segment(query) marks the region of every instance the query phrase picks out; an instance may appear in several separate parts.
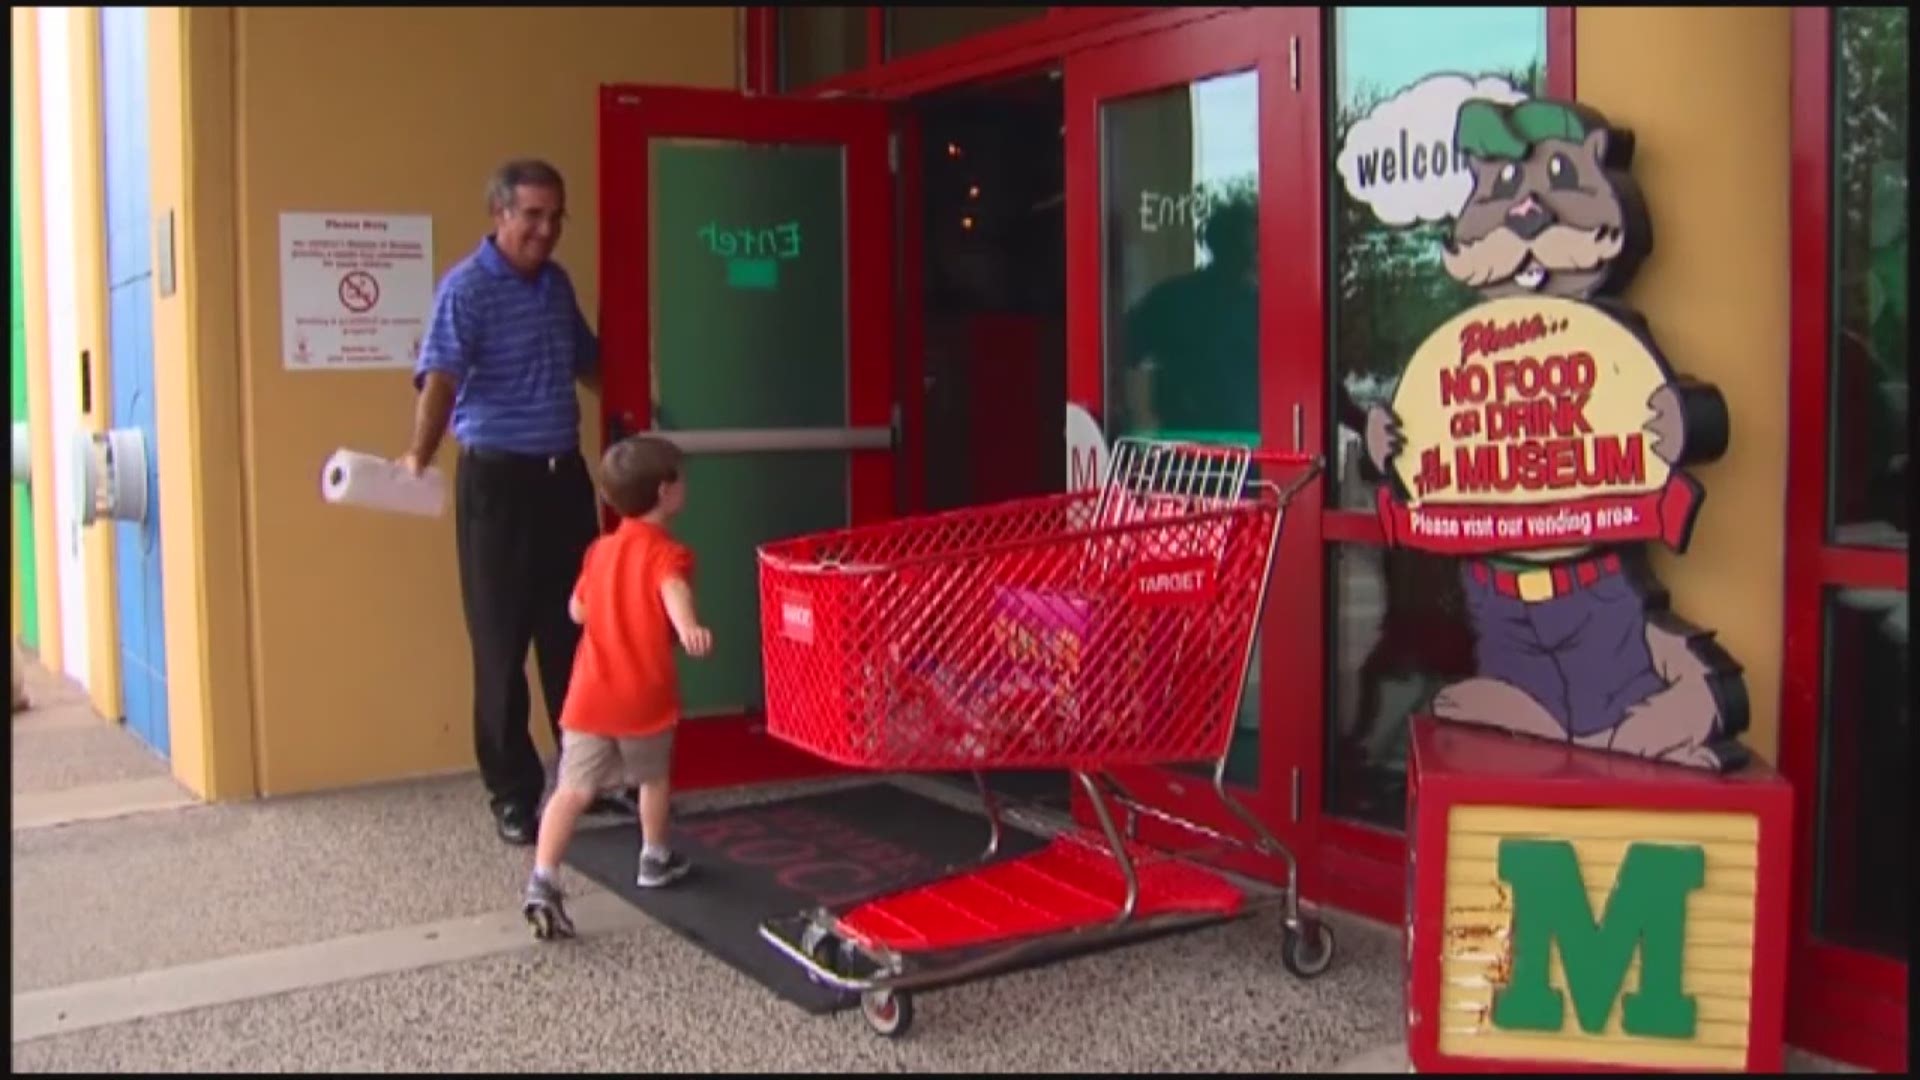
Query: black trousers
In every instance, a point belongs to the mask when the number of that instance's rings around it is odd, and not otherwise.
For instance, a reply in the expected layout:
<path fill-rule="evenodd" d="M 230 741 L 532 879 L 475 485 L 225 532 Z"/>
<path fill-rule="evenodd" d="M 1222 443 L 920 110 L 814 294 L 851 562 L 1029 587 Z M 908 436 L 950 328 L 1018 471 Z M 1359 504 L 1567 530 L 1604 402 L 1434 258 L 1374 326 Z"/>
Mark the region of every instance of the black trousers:
<path fill-rule="evenodd" d="M 472 651 L 474 730 L 477 763 L 495 811 L 514 803 L 533 808 L 544 791 L 546 775 L 529 731 L 530 698 L 524 670 L 530 644 L 534 648 L 543 695 L 558 745 L 558 728 L 580 634 L 567 609 L 586 549 L 598 533 L 593 484 L 577 451 L 545 459 L 468 449 L 462 453 L 456 484 L 456 528 L 462 598 Z"/>

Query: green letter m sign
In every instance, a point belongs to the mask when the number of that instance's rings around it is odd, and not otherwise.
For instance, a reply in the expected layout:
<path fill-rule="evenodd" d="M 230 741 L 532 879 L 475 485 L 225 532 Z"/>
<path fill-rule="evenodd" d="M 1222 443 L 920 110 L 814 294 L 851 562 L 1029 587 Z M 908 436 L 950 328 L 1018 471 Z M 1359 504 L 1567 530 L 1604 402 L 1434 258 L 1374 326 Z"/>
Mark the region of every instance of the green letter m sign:
<path fill-rule="evenodd" d="M 1682 992 L 1687 895 L 1704 885 L 1704 854 L 1701 847 L 1638 843 L 1628 845 L 1600 921 L 1594 919 L 1572 843 L 1557 840 L 1503 839 L 1498 852 L 1498 875 L 1512 887 L 1513 907 L 1511 980 L 1495 993 L 1491 1022 L 1500 1029 L 1557 1032 L 1563 1029 L 1564 995 L 1549 984 L 1551 947 L 1557 938 L 1568 988 L 1581 1030 L 1598 1035 L 1621 992 L 1635 950 L 1641 953 L 1639 988 L 1622 1003 L 1622 1030 L 1631 1035 L 1688 1039 L 1696 1030 L 1696 1001 Z"/>

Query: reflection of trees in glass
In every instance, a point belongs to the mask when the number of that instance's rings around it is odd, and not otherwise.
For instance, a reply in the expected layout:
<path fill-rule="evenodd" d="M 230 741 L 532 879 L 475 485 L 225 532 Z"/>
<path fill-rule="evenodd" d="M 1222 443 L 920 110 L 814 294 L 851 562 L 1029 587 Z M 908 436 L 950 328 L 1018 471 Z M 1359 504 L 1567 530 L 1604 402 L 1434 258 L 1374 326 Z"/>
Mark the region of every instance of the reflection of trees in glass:
<path fill-rule="evenodd" d="M 1836 524 L 1859 526 L 1836 537 L 1842 542 L 1905 545 L 1909 529 L 1908 422 L 1908 195 L 1910 29 L 1907 9 L 1846 8 L 1834 14 L 1833 177 L 1835 412 L 1831 461 Z M 1908 851 L 1905 775 L 1888 763 L 1905 762 L 1910 743 L 1910 715 L 1903 705 L 1870 704 L 1857 688 L 1870 687 L 1900 703 L 1909 684 L 1908 595 L 1906 591 L 1839 589 L 1828 617 L 1832 715 L 1857 725 L 1853 742 L 1872 751 L 1849 774 L 1823 770 L 1821 785 L 1846 784 L 1860 790 L 1854 804 L 1874 812 L 1829 817 L 1822 822 L 1823 843 L 1847 845 L 1863 854 L 1846 883 L 1827 876 L 1820 882 L 1819 917 L 1823 934 L 1857 947 L 1906 958 L 1909 938 L 1901 913 L 1910 909 L 1910 891 L 1897 885 L 1904 877 L 1904 860 L 1889 853 Z M 1850 884 L 1851 902 L 1836 903 L 1830 888 Z"/>
<path fill-rule="evenodd" d="M 1108 349 L 1117 345 L 1119 392 L 1110 408 L 1115 430 L 1138 434 L 1156 433 L 1204 441 L 1225 440 L 1238 443 L 1258 438 L 1257 183 L 1251 175 L 1194 185 L 1187 217 L 1196 246 L 1192 264 L 1159 278 L 1137 302 L 1126 308 Z"/>
<path fill-rule="evenodd" d="M 1333 812 L 1396 828 L 1401 818 L 1406 722 L 1411 713 L 1429 708 L 1434 690 L 1472 672 L 1472 637 L 1464 618 L 1465 605 L 1454 560 L 1410 550 L 1385 551 L 1356 546 L 1344 549 L 1337 563 L 1340 582 L 1337 617 L 1345 629 L 1335 637 L 1336 665 L 1341 674 L 1329 734 L 1329 795 Z M 1336 174 L 1328 185 L 1334 193 L 1331 229 L 1334 301 L 1332 390 L 1339 505 L 1350 510 L 1370 510 L 1374 491 L 1358 468 L 1359 421 L 1367 405 L 1388 399 L 1410 354 L 1436 327 L 1476 301 L 1475 293 L 1447 276 L 1439 255 L 1452 226 L 1446 222 L 1399 227 L 1382 224 L 1367 205 L 1352 198 Z M 1360 82 L 1349 99 L 1336 102 L 1331 147 L 1340 147 L 1354 125 L 1402 88 Z M 1522 71 L 1485 72 L 1533 94 L 1544 89 L 1544 70 L 1538 61 Z"/>
<path fill-rule="evenodd" d="M 1106 428 L 1109 438 L 1161 428 L 1179 429 L 1189 438 L 1212 432 L 1257 429 L 1258 309 L 1252 267 L 1258 184 L 1257 96 L 1250 72 L 1107 104 L 1102 109 L 1105 310 Z M 1224 224 L 1233 236 L 1216 236 Z M 1257 409 L 1247 421 L 1249 402 Z"/>
<path fill-rule="evenodd" d="M 1223 201 L 1235 201 L 1248 205 L 1257 203 L 1257 178 L 1253 173 L 1249 172 L 1215 184 L 1214 189 Z"/>
<path fill-rule="evenodd" d="M 1203 267 L 1211 261 L 1211 253 L 1202 253 L 1206 247 L 1206 223 L 1214 214 L 1226 209 L 1245 212 L 1240 218 L 1247 221 L 1257 221 L 1258 187 L 1257 177 L 1250 172 L 1227 179 L 1196 185 L 1196 193 L 1204 196 L 1205 212 L 1193 223 L 1196 249 L 1195 267 Z"/>
<path fill-rule="evenodd" d="M 1332 234 L 1336 292 L 1335 371 L 1360 406 L 1385 398 L 1410 354 L 1435 327 L 1474 301 L 1473 293 L 1446 275 L 1440 261 L 1441 244 L 1451 231 L 1448 223 L 1425 223 L 1405 228 L 1381 224 L 1368 206 L 1352 198 L 1336 177 L 1329 187 L 1335 194 Z M 1342 146 L 1352 127 L 1403 87 L 1383 88 L 1364 82 L 1357 84 L 1352 99 L 1336 103 L 1332 147 Z M 1544 88 L 1544 70 L 1537 62 L 1525 70 L 1488 73 L 1535 94 Z"/>
<path fill-rule="evenodd" d="M 1893 341 L 1874 341 L 1876 366 L 1891 374 L 1905 367 L 1907 199 L 1908 101 L 1909 46 L 1907 9 L 1841 9 L 1835 24 L 1838 47 L 1836 208 L 1840 217 L 1842 293 L 1859 304 L 1877 332 L 1899 330 L 1898 348 Z"/>
<path fill-rule="evenodd" d="M 1852 477 L 1838 476 L 1837 515 L 1843 524 L 1879 519 L 1907 531 L 1906 469 L 1908 368 L 1908 233 L 1909 15 L 1905 8 L 1848 8 L 1839 10 L 1833 21 L 1835 45 L 1833 212 L 1837 309 L 1834 314 L 1839 381 L 1835 388 L 1840 420 L 1834 467 Z"/>

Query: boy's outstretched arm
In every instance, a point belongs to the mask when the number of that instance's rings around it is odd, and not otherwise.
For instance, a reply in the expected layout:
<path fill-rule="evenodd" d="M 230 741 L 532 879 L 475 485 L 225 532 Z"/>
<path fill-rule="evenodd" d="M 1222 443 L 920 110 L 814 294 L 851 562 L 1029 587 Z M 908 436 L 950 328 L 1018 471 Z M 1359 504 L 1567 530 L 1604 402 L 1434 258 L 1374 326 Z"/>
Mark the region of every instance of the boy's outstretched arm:
<path fill-rule="evenodd" d="M 574 587 L 570 594 L 568 608 L 569 617 L 577 625 L 584 626 L 587 615 L 587 609 L 582 597 L 583 591 L 589 587 L 590 572 L 601 542 L 597 537 L 588 547 L 582 558 L 582 566 Z"/>
<path fill-rule="evenodd" d="M 711 632 L 699 623 L 694 604 L 692 590 L 684 578 L 674 577 L 664 581 L 661 586 L 661 595 L 670 620 L 688 654 L 702 658 L 710 652 L 712 643 Z"/>

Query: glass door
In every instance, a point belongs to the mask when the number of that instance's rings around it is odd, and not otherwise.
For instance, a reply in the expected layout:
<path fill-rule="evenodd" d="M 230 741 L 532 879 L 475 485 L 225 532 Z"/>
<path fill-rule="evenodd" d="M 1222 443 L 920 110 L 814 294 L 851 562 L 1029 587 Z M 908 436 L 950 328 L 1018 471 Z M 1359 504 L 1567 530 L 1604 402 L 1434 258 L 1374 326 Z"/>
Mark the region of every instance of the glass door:
<path fill-rule="evenodd" d="M 601 138 L 603 417 L 609 441 L 645 429 L 668 435 L 687 452 L 688 505 L 674 527 L 696 554 L 698 604 L 716 639 L 712 656 L 682 661 L 682 694 L 688 717 L 737 718 L 759 713 L 763 700 L 755 548 L 767 540 L 890 517 L 894 507 L 893 202 L 888 113 L 878 103 L 750 99 L 728 92 L 620 86 L 602 89 Z"/>
<path fill-rule="evenodd" d="M 1311 25 L 1312 9 L 1258 9 L 1224 13 L 1067 57 L 1069 417 L 1085 413 L 1105 439 L 1144 435 L 1290 451 L 1304 447 L 1303 402 L 1291 393 L 1284 373 L 1313 350 L 1293 336 L 1292 279 L 1301 273 L 1289 253 L 1308 249 L 1299 234 L 1313 176 L 1299 150 L 1312 116 L 1302 106 L 1301 34 Z M 1227 775 L 1252 810 L 1285 836 L 1297 781 L 1281 760 L 1281 730 L 1302 717 L 1295 693 L 1282 690 L 1284 665 L 1270 649 L 1257 651 L 1239 709 Z M 1145 799 L 1196 820 L 1237 831 L 1203 781 L 1189 768 L 1123 771 L 1120 779 Z M 1293 582 L 1278 580 L 1262 631 L 1268 641 L 1289 607 Z M 1298 543 L 1283 540 L 1282 576 Z"/>
<path fill-rule="evenodd" d="M 1301 613 L 1289 648 L 1301 686 L 1313 686 L 1312 720 L 1294 729 L 1289 759 L 1320 783 L 1305 796 L 1311 878 L 1329 901 L 1397 924 L 1402 914 L 1408 718 L 1428 708 L 1437 689 L 1471 672 L 1472 648 L 1455 561 L 1385 544 L 1374 510 L 1375 482 L 1363 448 L 1367 407 L 1390 400 L 1407 358 L 1432 330 L 1474 302 L 1474 294 L 1447 275 L 1439 257 L 1452 220 L 1446 186 L 1457 178 L 1426 168 L 1426 154 L 1407 155 L 1406 146 L 1452 140 L 1450 116 L 1429 132 L 1414 125 L 1404 105 L 1408 90 L 1444 76 L 1468 76 L 1480 87 L 1507 87 L 1519 95 L 1548 94 L 1549 9 L 1523 6 L 1502 8 L 1335 7 L 1317 19 L 1307 55 L 1327 67 L 1309 81 L 1316 136 L 1302 154 L 1322 179 L 1310 205 L 1322 222 L 1300 259 L 1315 264 L 1309 295 L 1321 328 L 1315 355 L 1296 375 L 1311 406 L 1308 438 L 1327 456 L 1328 477 L 1313 505 L 1289 524 L 1310 532 L 1313 551 L 1300 561 Z"/>
<path fill-rule="evenodd" d="M 1798 9 L 1794 15 L 1794 331 L 1789 420 L 1785 646 L 1779 765 L 1796 789 L 1797 871 L 1787 1037 L 1795 1045 L 1880 1071 L 1906 1072 L 1910 1047 L 1909 986 L 1912 895 L 1910 557 L 1909 388 L 1912 366 L 1909 336 L 1910 15 L 1905 8 Z"/>

